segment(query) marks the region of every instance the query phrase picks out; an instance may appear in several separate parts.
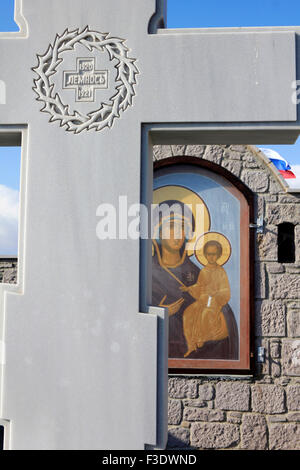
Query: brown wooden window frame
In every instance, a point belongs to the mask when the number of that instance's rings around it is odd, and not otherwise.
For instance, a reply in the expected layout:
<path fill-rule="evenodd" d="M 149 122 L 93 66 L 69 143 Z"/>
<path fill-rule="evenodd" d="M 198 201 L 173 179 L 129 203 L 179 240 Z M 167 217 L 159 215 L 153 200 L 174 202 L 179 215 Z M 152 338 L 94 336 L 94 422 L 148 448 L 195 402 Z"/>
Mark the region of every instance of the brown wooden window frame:
<path fill-rule="evenodd" d="M 254 257 L 253 259 L 255 230 L 250 229 L 250 224 L 254 222 L 254 195 L 250 189 L 244 185 L 244 183 L 226 169 L 212 162 L 195 157 L 183 156 L 175 156 L 155 162 L 153 167 L 154 175 L 156 170 L 176 165 L 191 165 L 199 167 L 221 176 L 227 180 L 233 185 L 231 188 L 234 196 L 238 198 L 242 205 L 241 210 L 241 277 L 240 281 L 241 291 L 240 342 L 240 353 L 239 360 L 229 360 L 199 359 L 191 361 L 184 359 L 168 359 L 169 373 L 174 374 L 181 373 L 195 374 L 212 373 L 239 374 L 243 375 L 251 373 L 254 367 L 254 330 L 253 326 L 254 322 Z"/>

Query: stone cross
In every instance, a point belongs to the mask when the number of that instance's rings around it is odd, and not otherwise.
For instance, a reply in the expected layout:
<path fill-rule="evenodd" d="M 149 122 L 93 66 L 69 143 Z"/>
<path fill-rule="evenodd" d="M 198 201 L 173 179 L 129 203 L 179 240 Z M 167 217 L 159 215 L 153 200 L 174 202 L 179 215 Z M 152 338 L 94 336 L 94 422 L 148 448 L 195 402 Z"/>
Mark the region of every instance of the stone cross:
<path fill-rule="evenodd" d="M 99 205 L 107 203 L 117 208 L 120 196 L 127 196 L 128 205 L 141 202 L 150 205 L 152 190 L 152 148 L 153 144 L 218 143 L 292 143 L 299 133 L 297 106 L 291 98 L 299 59 L 296 55 L 297 30 L 290 28 L 254 28 L 219 30 L 167 30 L 162 27 L 166 6 L 163 0 L 58 0 L 18 0 L 16 4 L 16 20 L 21 27 L 20 33 L 0 33 L 0 145 L 22 143 L 20 232 L 18 286 L 1 286 L 0 334 L 3 348 L 0 393 L 0 418 L 6 421 L 10 449 L 142 449 L 146 446 L 163 448 L 166 444 L 167 311 L 151 307 L 151 241 L 125 238 L 98 240 Z"/>

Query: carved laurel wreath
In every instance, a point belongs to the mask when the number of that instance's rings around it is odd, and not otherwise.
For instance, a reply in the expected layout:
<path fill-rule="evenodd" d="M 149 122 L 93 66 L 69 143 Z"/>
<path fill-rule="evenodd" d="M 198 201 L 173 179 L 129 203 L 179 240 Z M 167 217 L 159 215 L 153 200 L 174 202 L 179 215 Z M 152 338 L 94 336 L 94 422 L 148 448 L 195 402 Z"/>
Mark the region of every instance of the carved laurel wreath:
<path fill-rule="evenodd" d="M 128 57 L 128 53 L 129 49 L 124 45 L 125 40 L 118 38 L 111 37 L 106 33 L 101 33 L 92 31 L 87 27 L 81 31 L 78 29 L 73 31 L 65 30 L 61 36 L 57 35 L 54 44 L 49 46 L 47 52 L 43 55 L 37 55 L 38 61 L 38 65 L 32 69 L 37 74 L 39 78 L 34 80 L 35 85 L 33 89 L 38 96 L 37 101 L 44 101 L 44 107 L 40 110 L 51 115 L 50 122 L 59 121 L 61 127 L 66 126 L 66 130 L 77 134 L 85 130 L 95 129 L 97 131 L 103 130 L 106 126 L 111 127 L 115 118 L 120 117 L 120 111 L 124 111 L 130 106 L 135 95 L 134 85 L 136 84 L 136 77 L 139 72 L 135 64 L 136 60 Z M 64 52 L 72 50 L 77 43 L 79 43 L 86 47 L 89 51 L 97 50 L 103 52 L 105 49 L 108 53 L 111 61 L 115 59 L 118 72 L 116 86 L 116 94 L 110 98 L 109 103 L 102 103 L 100 108 L 87 114 L 83 114 L 79 112 L 70 113 L 70 107 L 63 103 L 58 93 L 54 93 L 54 86 L 49 78 L 57 72 L 57 69 L 63 60 L 61 56 Z"/>

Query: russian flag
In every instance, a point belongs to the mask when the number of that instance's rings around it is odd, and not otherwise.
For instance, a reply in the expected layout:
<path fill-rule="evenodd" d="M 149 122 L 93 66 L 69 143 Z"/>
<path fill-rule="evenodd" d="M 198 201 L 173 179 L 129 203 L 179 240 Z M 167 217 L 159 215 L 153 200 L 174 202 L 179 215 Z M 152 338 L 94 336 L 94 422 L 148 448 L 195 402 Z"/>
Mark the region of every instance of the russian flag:
<path fill-rule="evenodd" d="M 291 171 L 291 167 L 287 161 L 279 154 L 275 151 L 271 149 L 264 148 L 260 148 L 260 149 L 269 159 L 275 166 L 281 174 L 285 179 L 289 179 L 296 178 L 295 174 Z"/>

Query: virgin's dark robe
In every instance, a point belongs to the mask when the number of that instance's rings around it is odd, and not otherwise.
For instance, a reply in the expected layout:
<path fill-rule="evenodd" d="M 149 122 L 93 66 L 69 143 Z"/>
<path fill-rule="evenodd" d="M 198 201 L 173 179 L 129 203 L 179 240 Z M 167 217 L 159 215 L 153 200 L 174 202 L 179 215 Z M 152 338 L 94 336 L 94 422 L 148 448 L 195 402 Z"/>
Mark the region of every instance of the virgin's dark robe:
<path fill-rule="evenodd" d="M 181 284 L 165 269 L 161 266 L 156 253 L 153 257 L 152 274 L 152 304 L 158 306 L 163 302 L 164 305 L 172 304 L 182 298 L 184 301 L 177 313 L 169 316 L 169 358 L 183 358 L 187 350 L 187 345 L 183 331 L 183 311 L 196 300 L 189 293 L 180 291 Z M 234 315 L 228 303 L 222 309 L 226 322 L 228 330 L 228 337 L 222 340 L 216 341 L 208 341 L 200 348 L 190 354 L 187 359 L 229 359 L 233 360 L 238 359 L 239 350 L 238 343 L 238 331 Z M 199 275 L 200 269 L 186 256 L 182 264 L 174 268 L 167 269 L 186 286 L 190 286 L 196 283 Z"/>

